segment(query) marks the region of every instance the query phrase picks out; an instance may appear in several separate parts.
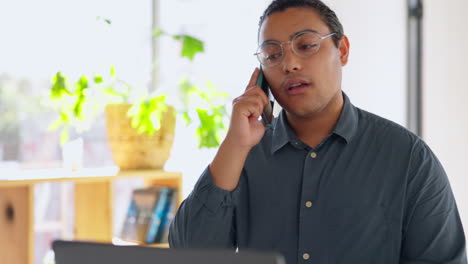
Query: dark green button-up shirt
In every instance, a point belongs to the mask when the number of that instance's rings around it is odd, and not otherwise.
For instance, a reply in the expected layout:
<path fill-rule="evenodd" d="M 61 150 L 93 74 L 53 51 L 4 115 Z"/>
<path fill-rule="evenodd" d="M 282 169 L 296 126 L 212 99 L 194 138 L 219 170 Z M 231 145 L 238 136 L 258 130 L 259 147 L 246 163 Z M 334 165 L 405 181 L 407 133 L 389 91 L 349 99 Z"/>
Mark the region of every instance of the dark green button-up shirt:
<path fill-rule="evenodd" d="M 419 138 L 399 125 L 353 106 L 344 92 L 344 105 L 341 115 L 332 133 L 313 149 L 299 140 L 289 125 L 283 111 L 267 131 L 260 143 L 251 150 L 246 160 L 239 184 L 231 193 L 214 185 L 208 168 L 204 171 L 191 194 L 182 204 L 171 226 L 170 233 L 170 247 L 224 247 L 282 252 L 289 264 L 303 263 L 326 264 L 424 264 L 435 263 L 466 264 L 465 236 L 449 182 L 442 166 L 426 144 Z"/>

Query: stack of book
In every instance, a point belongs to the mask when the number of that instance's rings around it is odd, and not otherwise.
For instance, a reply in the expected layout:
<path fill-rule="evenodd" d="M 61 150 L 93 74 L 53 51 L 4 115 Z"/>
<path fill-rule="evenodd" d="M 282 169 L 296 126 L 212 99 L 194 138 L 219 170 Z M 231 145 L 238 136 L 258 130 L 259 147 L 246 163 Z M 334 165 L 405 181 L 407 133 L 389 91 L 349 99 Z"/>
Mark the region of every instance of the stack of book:
<path fill-rule="evenodd" d="M 156 186 L 142 189 L 137 189 L 133 191 L 132 198 L 121 230 L 120 238 L 127 241 L 146 244 L 159 243 L 168 243 L 168 236 L 169 226 L 177 210 L 177 190 L 172 188 L 161 186 Z"/>

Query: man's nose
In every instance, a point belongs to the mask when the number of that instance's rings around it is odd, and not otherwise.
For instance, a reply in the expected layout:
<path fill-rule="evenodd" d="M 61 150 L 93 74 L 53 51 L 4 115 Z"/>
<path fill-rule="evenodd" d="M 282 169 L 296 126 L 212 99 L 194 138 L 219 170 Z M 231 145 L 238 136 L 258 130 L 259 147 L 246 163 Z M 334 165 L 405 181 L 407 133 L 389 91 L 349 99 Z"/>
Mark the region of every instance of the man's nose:
<path fill-rule="evenodd" d="M 284 52 L 283 56 L 282 67 L 283 71 L 287 73 L 299 71 L 301 68 L 301 58 L 296 54 L 293 51 L 291 42 L 283 44 L 283 52 Z"/>

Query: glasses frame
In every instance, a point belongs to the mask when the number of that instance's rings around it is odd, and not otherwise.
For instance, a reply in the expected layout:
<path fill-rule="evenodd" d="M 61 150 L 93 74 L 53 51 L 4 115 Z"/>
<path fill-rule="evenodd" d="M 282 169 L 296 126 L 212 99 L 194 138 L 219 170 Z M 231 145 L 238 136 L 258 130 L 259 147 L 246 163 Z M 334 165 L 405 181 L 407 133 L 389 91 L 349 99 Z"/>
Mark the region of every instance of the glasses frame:
<path fill-rule="evenodd" d="M 295 55 L 296 55 L 303 58 L 307 58 L 312 56 L 316 54 L 319 50 L 320 49 L 322 40 L 335 35 L 337 34 L 337 32 L 331 33 L 323 36 L 319 33 L 315 31 L 310 30 L 306 30 L 297 33 L 288 41 L 285 42 L 269 41 L 262 43 L 257 49 L 257 52 L 253 54 L 263 66 L 267 68 L 269 67 L 273 67 L 278 65 L 281 64 L 284 59 L 284 50 L 283 45 L 292 43 L 299 37 L 307 33 L 312 33 L 316 35 L 320 36 L 319 40 L 317 44 L 318 45 L 317 52 L 307 56 L 303 56 L 298 53 L 295 49 L 293 45 L 291 45 L 291 49 Z M 280 46 L 281 50 L 281 59 L 276 63 L 272 65 L 265 65 L 262 61 L 259 56 L 262 52 L 258 52 L 259 49 L 266 44 L 275 44 Z"/>

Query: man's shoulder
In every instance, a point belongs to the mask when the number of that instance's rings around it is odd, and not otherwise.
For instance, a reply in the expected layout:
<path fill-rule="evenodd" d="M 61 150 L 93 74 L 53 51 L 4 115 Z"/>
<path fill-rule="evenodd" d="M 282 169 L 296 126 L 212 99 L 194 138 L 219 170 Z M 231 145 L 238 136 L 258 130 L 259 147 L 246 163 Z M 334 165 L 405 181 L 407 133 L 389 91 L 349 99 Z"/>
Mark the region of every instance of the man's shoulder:
<path fill-rule="evenodd" d="M 376 149 L 380 149 L 383 147 L 387 149 L 387 153 L 392 152 L 394 153 L 393 157 L 403 158 L 408 157 L 414 168 L 424 164 L 429 166 L 433 166 L 433 170 L 438 170 L 442 167 L 436 155 L 425 141 L 408 129 L 397 123 L 377 115 L 361 109 L 358 109 L 360 117 L 360 130 L 363 131 L 359 137 L 363 139 L 370 136 L 374 140 L 366 142 L 371 143 Z M 372 147 L 368 143 L 370 150 Z"/>
<path fill-rule="evenodd" d="M 359 116 L 359 132 L 353 144 L 356 148 L 363 146 L 366 152 L 374 154 L 395 167 L 402 166 L 408 174 L 400 174 L 405 177 L 415 173 L 420 166 L 433 166 L 434 171 L 441 171 L 439 161 L 430 148 L 420 137 L 401 125 L 395 122 L 370 112 L 358 108 Z"/>
<path fill-rule="evenodd" d="M 372 136 L 372 137 L 388 143 L 396 143 L 414 145 L 421 143 L 421 138 L 405 127 L 393 121 L 378 115 L 362 109 L 356 107 L 359 117 L 359 130 L 362 137 Z"/>

